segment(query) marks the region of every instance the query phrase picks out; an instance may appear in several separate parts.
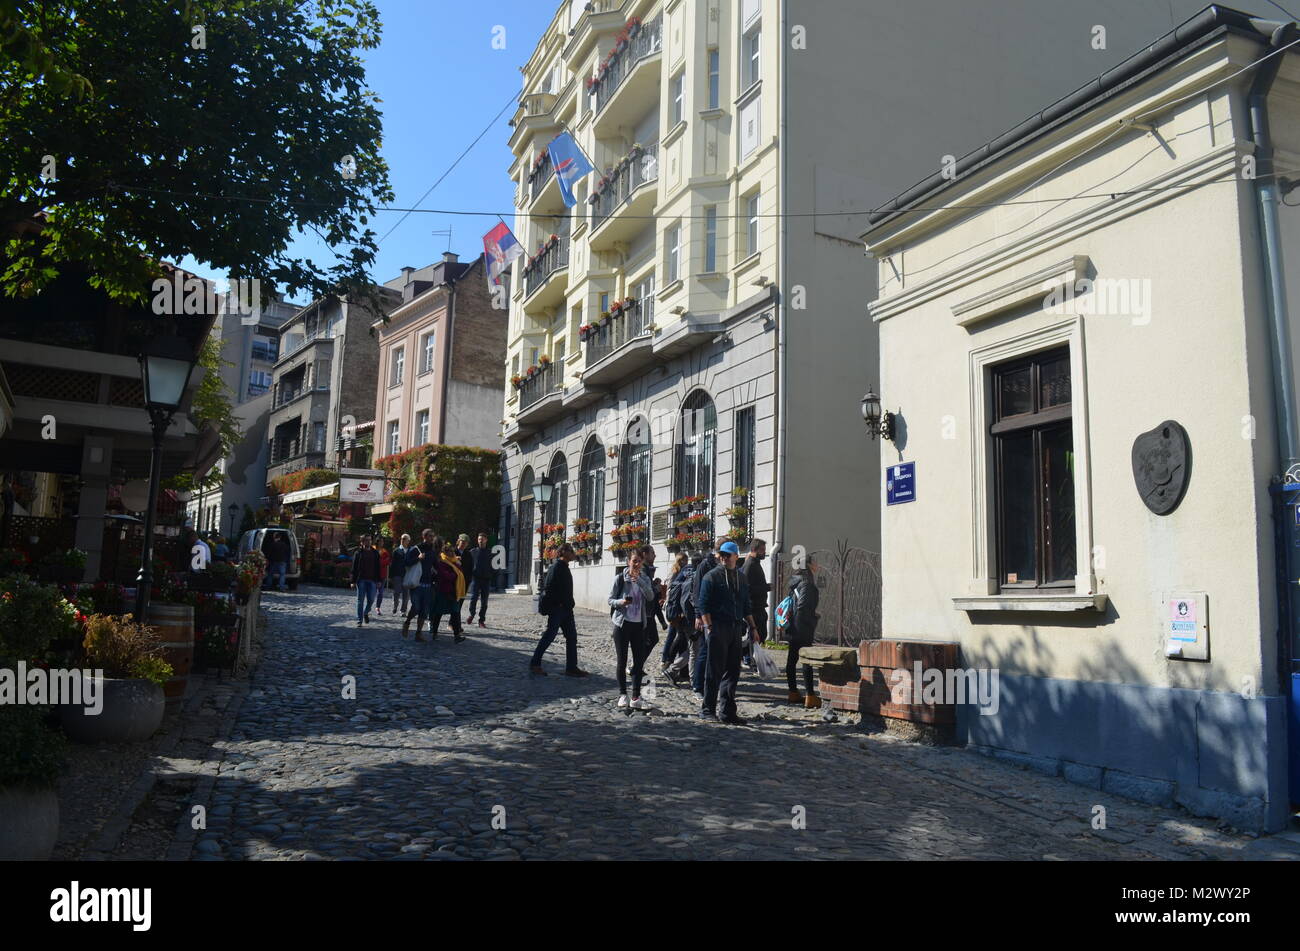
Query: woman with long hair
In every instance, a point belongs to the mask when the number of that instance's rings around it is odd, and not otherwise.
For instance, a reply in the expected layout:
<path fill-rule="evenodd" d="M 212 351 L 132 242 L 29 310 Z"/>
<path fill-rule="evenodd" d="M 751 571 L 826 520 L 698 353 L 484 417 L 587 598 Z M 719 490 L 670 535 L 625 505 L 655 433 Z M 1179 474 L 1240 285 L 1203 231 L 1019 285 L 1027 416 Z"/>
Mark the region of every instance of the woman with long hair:
<path fill-rule="evenodd" d="M 648 632 L 654 621 L 656 606 L 656 594 L 650 578 L 642 570 L 642 559 L 639 552 L 633 552 L 629 557 L 627 567 L 617 574 L 609 598 L 609 604 L 612 610 L 613 636 L 617 652 L 616 669 L 620 693 L 618 708 L 645 709 L 648 705 L 640 697 L 644 662 L 650 651 Z M 629 651 L 632 657 L 632 698 L 629 705 L 626 678 L 626 670 Z"/>

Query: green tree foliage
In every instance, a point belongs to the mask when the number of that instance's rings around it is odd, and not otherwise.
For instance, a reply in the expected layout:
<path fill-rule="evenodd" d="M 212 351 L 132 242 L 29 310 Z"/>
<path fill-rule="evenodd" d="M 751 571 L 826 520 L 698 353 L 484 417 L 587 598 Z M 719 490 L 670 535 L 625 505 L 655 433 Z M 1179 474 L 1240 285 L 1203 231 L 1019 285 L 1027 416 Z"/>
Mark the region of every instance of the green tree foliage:
<path fill-rule="evenodd" d="M 381 118 L 377 96 L 367 88 L 360 51 L 378 46 L 381 30 L 376 9 L 368 0 L 190 0 L 119 0 L 81 4 L 63 0 L 0 0 L 0 263 L 0 294 L 30 296 L 49 284 L 68 262 L 81 261 L 91 269 L 96 284 L 118 301 L 143 301 L 160 260 L 178 260 L 188 254 L 237 279 L 255 278 L 292 296 L 305 289 L 314 298 L 336 293 L 375 307 L 368 276 L 377 245 L 368 221 L 378 204 L 392 200 L 386 164 L 380 156 Z M 289 242 L 303 230 L 317 233 L 333 250 L 334 260 L 321 265 L 289 254 Z M 40 234 L 18 226 L 43 213 Z"/>

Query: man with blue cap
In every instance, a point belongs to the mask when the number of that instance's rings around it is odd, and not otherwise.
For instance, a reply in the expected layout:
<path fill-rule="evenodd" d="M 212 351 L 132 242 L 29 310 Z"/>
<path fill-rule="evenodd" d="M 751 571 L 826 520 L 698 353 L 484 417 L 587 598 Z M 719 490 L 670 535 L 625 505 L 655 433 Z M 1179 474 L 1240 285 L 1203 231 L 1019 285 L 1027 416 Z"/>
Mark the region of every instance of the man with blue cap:
<path fill-rule="evenodd" d="M 719 549 L 720 564 L 709 572 L 702 581 L 697 609 L 703 617 L 707 633 L 709 672 L 700 716 L 710 719 L 716 716 L 723 723 L 737 725 L 745 723 L 737 714 L 736 689 L 740 673 L 743 636 L 747 629 L 754 629 L 747 584 L 737 566 L 739 550 L 735 542 L 724 542 Z M 721 697 L 722 709 L 717 713 L 716 702 Z"/>

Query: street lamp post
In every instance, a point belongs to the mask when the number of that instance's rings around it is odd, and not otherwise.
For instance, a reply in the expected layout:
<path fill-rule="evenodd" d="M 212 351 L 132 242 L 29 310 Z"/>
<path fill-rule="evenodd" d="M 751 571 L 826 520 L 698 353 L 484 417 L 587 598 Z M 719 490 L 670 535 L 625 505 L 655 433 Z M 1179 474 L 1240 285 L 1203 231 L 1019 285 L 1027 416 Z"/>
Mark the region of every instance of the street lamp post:
<path fill-rule="evenodd" d="M 541 524 L 544 528 L 546 522 L 546 511 L 552 496 L 554 484 L 549 474 L 544 474 L 534 486 L 534 497 L 539 505 Z M 540 591 L 544 568 L 544 557 L 545 535 L 543 531 L 539 536 L 538 589 Z"/>
<path fill-rule="evenodd" d="M 182 338 L 173 334 L 150 338 L 139 358 L 143 380 L 146 410 L 150 419 L 152 434 L 151 466 L 140 570 L 137 580 L 135 615 L 138 622 L 144 623 L 153 579 L 152 557 L 156 507 L 160 488 L 163 438 L 174 414 L 180 405 L 196 360 L 193 350 Z"/>
<path fill-rule="evenodd" d="M 228 535 L 229 538 L 233 539 L 235 531 L 235 519 L 240 506 L 237 503 L 233 502 L 227 507 L 230 514 L 230 529 Z"/>

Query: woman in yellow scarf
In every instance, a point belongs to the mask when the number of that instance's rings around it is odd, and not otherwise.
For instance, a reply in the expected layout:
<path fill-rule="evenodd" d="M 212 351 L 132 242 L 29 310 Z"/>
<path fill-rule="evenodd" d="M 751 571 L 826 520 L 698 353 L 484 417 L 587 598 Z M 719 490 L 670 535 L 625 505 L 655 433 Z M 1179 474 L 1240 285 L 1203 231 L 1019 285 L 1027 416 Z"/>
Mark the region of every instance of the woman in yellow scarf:
<path fill-rule="evenodd" d="M 431 625 L 431 638 L 436 638 L 443 615 L 448 615 L 456 643 L 466 640 L 461 625 L 459 603 L 466 595 L 467 583 L 450 543 L 442 544 L 440 540 L 435 540 L 435 549 L 437 553 L 435 594 Z"/>

